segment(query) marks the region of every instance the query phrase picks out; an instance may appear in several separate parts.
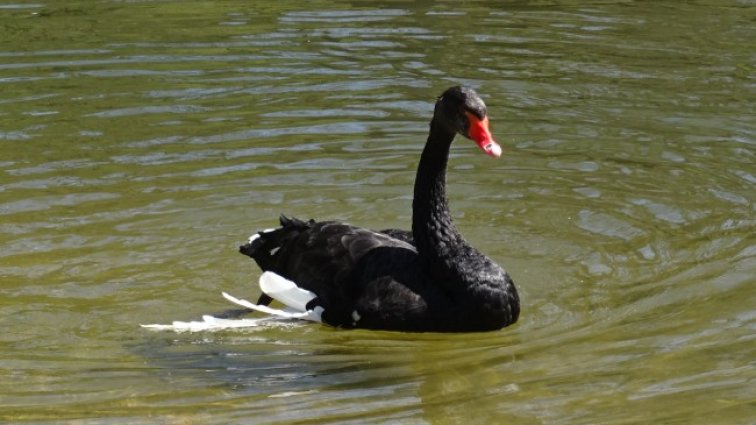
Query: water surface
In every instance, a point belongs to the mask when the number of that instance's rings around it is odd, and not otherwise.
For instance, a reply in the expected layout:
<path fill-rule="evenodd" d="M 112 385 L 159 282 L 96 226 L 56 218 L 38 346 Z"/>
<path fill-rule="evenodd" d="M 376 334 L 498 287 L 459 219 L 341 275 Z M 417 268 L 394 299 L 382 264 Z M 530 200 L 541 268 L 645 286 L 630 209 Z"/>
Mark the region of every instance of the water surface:
<path fill-rule="evenodd" d="M 753 423 L 756 412 L 755 214 L 754 3 L 746 1 L 656 3 L 614 2 L 277 2 L 261 6 L 243 2 L 48 2 L 0 3 L 0 312 L 0 420 L 9 423 L 120 424 L 124 423 L 273 424 L 296 423 L 518 424 Z M 507 267 L 520 289 L 523 310 L 519 323 L 499 332 L 453 335 L 350 331 L 297 323 L 272 323 L 255 329 L 179 333 L 142 330 L 138 324 L 190 320 L 231 310 L 220 291 L 255 300 L 259 271 L 235 250 L 253 230 L 275 226 L 278 214 L 344 220 L 374 228 L 409 227 L 414 172 L 436 96 L 449 86 L 462 83 L 476 88 L 487 102 L 493 131 L 506 153 L 496 162 L 462 139 L 455 144 L 450 162 L 449 195 L 457 224 L 473 244 Z"/>

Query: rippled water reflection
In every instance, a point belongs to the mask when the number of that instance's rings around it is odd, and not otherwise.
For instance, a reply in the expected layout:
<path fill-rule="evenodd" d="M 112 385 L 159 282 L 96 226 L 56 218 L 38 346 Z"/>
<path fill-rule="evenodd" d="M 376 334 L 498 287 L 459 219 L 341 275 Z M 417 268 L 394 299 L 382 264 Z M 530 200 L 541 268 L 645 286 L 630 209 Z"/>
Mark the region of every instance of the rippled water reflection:
<path fill-rule="evenodd" d="M 522 423 L 526 424 L 751 423 L 754 410 L 754 185 L 753 7 L 747 2 L 656 4 L 617 2 L 544 4 L 529 2 L 492 3 L 278 3 L 264 6 L 235 2 L 143 2 L 0 3 L 0 243 L 0 312 L 5 330 L 0 337 L 0 418 L 9 423 Z M 520 288 L 524 309 L 519 324 L 500 332 L 465 335 L 406 334 L 339 330 L 303 324 L 271 324 L 257 329 L 194 333 L 156 333 L 138 328 L 139 323 L 197 319 L 203 314 L 230 313 L 220 291 L 254 299 L 257 269 L 235 250 L 252 230 L 271 226 L 280 212 L 303 217 L 336 218 L 372 227 L 409 226 L 412 182 L 435 95 L 456 82 L 472 85 L 483 94 L 504 156 L 494 162 L 463 141 L 454 146 L 449 180 L 454 217 L 470 241 L 507 267 Z"/>

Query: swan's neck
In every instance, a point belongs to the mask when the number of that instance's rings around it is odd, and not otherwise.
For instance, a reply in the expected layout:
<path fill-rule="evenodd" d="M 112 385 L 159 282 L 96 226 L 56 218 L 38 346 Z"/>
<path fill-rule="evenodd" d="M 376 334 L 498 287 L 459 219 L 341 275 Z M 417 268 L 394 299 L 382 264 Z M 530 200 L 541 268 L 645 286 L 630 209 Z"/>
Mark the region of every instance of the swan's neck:
<path fill-rule="evenodd" d="M 446 171 L 450 147 L 455 135 L 438 124 L 433 120 L 431 124 L 431 128 L 427 142 L 422 153 L 417 172 L 414 191 L 412 229 L 415 244 L 422 259 L 432 266 L 442 267 L 446 269 L 453 267 L 453 259 L 467 244 L 456 228 L 451 217 L 446 194 Z"/>

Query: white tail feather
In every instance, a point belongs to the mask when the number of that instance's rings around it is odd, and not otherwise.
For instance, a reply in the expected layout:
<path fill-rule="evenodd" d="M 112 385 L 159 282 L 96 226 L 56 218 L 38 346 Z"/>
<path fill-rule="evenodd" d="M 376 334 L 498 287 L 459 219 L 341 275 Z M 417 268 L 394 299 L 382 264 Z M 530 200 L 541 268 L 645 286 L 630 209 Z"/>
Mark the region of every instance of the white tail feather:
<path fill-rule="evenodd" d="M 267 271 L 260 276 L 259 283 L 262 292 L 287 306 L 300 312 L 307 311 L 307 304 L 317 296 L 313 292 L 297 287 L 296 283 L 281 276 L 273 272 Z"/>
<path fill-rule="evenodd" d="M 271 308 L 263 305 L 254 304 L 246 300 L 238 299 L 224 292 L 222 292 L 223 297 L 235 304 L 257 311 L 282 318 L 306 320 L 316 322 L 322 322 L 321 316 L 324 309 L 318 305 L 314 310 L 299 311 L 283 310 Z"/>
<path fill-rule="evenodd" d="M 248 238 L 248 243 L 251 243 L 262 236 L 260 234 L 269 233 L 278 229 L 272 228 L 268 228 L 253 234 Z"/>

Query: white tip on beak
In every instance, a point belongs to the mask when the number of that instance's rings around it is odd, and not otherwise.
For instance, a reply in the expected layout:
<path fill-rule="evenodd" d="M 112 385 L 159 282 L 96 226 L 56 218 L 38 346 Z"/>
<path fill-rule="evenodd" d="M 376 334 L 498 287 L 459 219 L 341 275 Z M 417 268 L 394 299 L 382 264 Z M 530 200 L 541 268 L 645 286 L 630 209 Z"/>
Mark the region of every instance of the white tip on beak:
<path fill-rule="evenodd" d="M 484 150 L 487 154 L 496 158 L 500 157 L 502 153 L 502 148 L 496 143 L 492 142 L 484 147 Z"/>

